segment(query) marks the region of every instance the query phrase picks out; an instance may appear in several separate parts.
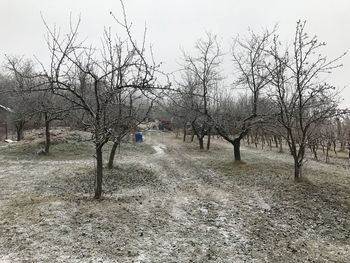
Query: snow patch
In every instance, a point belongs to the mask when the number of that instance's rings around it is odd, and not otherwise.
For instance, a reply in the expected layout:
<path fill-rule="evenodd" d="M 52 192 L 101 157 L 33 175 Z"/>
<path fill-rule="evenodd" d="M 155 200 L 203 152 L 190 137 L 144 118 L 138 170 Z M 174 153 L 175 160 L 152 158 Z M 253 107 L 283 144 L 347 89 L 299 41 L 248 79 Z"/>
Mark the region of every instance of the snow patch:
<path fill-rule="evenodd" d="M 143 253 L 140 253 L 135 262 L 138 263 L 143 263 L 150 262 L 147 258 Z"/>
<path fill-rule="evenodd" d="M 257 202 L 258 207 L 264 210 L 268 210 L 267 211 L 271 210 L 271 206 L 265 202 L 263 198 L 256 192 L 254 192 L 254 195 Z"/>
<path fill-rule="evenodd" d="M 155 151 L 156 151 L 156 155 L 164 155 L 165 153 L 166 146 L 162 144 L 156 144 L 158 145 L 154 145 L 152 146 Z"/>
<path fill-rule="evenodd" d="M 175 197 L 174 200 L 174 202 L 171 213 L 172 217 L 176 219 L 177 220 L 184 220 L 187 218 L 187 214 L 185 210 L 183 208 L 189 203 L 187 197 Z"/>

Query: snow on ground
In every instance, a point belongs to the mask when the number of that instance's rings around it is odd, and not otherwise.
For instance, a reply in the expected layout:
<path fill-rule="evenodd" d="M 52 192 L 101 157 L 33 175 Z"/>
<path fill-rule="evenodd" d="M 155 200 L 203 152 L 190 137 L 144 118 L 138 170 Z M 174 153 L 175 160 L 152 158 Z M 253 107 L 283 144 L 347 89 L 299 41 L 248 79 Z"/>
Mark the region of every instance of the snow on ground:
<path fill-rule="evenodd" d="M 163 144 L 157 144 L 159 145 L 154 145 L 152 146 L 153 148 L 156 152 L 156 154 L 161 155 L 165 153 L 166 146 Z"/>
<path fill-rule="evenodd" d="M 288 155 L 248 148 L 243 148 L 242 153 L 245 163 L 238 165 L 232 162 L 232 146 L 213 139 L 213 148 L 209 152 L 197 150 L 197 144 L 182 143 L 170 134 L 149 131 L 145 144 L 126 144 L 116 158 L 116 168 L 110 171 L 105 170 L 104 181 L 104 198 L 98 201 L 93 199 L 94 161 L 89 153 L 65 158 L 54 154 L 50 157 L 30 157 L 31 149 L 18 159 L 7 156 L 14 149 L 0 152 L 0 262 L 186 262 L 346 262 L 350 257 L 350 230 L 349 169 L 324 164 L 318 171 L 316 166 L 308 166 L 305 181 L 296 184 L 292 179 L 292 166 Z M 72 145 L 67 144 L 57 149 L 71 151 Z"/>

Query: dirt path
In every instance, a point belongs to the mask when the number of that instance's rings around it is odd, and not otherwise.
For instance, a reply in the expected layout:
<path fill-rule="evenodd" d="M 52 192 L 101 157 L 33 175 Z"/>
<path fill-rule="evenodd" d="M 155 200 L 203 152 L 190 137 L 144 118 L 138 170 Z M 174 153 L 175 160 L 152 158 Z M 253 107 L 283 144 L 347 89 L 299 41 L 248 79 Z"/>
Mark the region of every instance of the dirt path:
<path fill-rule="evenodd" d="M 140 257 L 146 262 L 164 262 L 164 259 L 168 262 L 237 262 L 253 260 L 247 256 L 250 242 L 249 235 L 244 227 L 244 220 L 240 217 L 240 213 L 245 213 L 245 208 L 242 208 L 242 200 L 245 200 L 243 205 L 254 206 L 261 210 L 270 210 L 269 205 L 261 198 L 257 192 L 247 192 L 241 189 L 231 182 L 223 181 L 223 177 L 208 169 L 202 161 L 187 153 L 179 146 L 179 142 L 166 137 L 162 139 L 158 134 L 149 137 L 146 143 L 151 144 L 156 153 L 142 161 L 151 166 L 157 173 L 161 182 L 161 187 L 164 192 L 160 195 L 151 196 L 152 201 L 149 207 L 143 207 L 143 210 L 159 212 L 160 224 L 147 235 L 149 239 L 143 245 L 145 250 Z"/>

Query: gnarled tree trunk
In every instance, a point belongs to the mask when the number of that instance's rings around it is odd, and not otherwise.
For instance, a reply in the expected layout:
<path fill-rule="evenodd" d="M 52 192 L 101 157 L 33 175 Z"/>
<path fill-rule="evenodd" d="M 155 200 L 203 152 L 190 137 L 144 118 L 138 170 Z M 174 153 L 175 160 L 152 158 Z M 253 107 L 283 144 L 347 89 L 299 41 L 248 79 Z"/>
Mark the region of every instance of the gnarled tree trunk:
<path fill-rule="evenodd" d="M 118 146 L 119 146 L 120 142 L 120 141 L 118 138 L 113 144 L 109 157 L 108 166 L 107 164 L 108 169 L 112 169 L 114 165 L 114 160 L 116 151 Z"/>
<path fill-rule="evenodd" d="M 209 129 L 208 132 L 207 148 L 208 151 L 210 149 L 211 137 L 211 129 Z"/>
<path fill-rule="evenodd" d="M 298 163 L 298 160 L 294 160 L 294 177 L 295 181 L 299 181 L 301 180 L 302 172 L 302 165 L 299 161 Z"/>
<path fill-rule="evenodd" d="M 50 122 L 51 122 L 48 118 L 47 114 L 45 114 L 45 150 L 44 148 L 45 154 L 48 154 L 49 152 L 50 147 L 51 143 L 50 130 Z"/>
<path fill-rule="evenodd" d="M 234 152 L 234 157 L 235 161 L 241 161 L 240 145 L 240 140 L 241 139 L 237 138 L 233 140 Z"/>
<path fill-rule="evenodd" d="M 21 141 L 23 139 L 23 135 L 24 123 L 26 123 L 22 120 L 20 120 L 16 122 L 15 125 L 17 137 L 17 141 Z"/>
<path fill-rule="evenodd" d="M 103 169 L 103 162 L 102 151 L 102 147 L 101 145 L 97 145 L 95 150 L 96 152 L 96 156 L 97 164 L 96 168 L 95 187 L 95 197 L 96 199 L 100 199 L 102 194 L 102 187 Z"/>
<path fill-rule="evenodd" d="M 186 126 L 184 126 L 183 131 L 183 142 L 186 142 L 187 131 Z"/>
<path fill-rule="evenodd" d="M 204 148 L 204 138 L 199 136 L 197 136 L 199 143 L 199 147 L 202 151 Z"/>

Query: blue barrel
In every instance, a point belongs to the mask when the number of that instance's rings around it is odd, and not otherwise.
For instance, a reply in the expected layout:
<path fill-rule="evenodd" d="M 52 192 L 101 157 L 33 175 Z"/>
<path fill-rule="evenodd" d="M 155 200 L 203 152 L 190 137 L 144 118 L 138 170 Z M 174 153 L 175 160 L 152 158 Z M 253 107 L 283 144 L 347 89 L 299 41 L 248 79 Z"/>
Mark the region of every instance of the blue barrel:
<path fill-rule="evenodd" d="M 143 141 L 142 134 L 141 132 L 137 132 L 136 134 L 135 132 L 135 141 L 138 142 L 142 142 Z"/>

